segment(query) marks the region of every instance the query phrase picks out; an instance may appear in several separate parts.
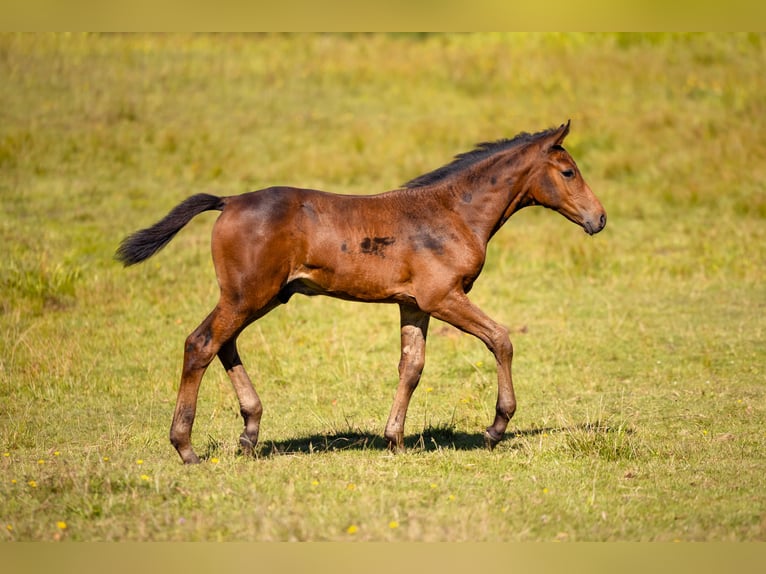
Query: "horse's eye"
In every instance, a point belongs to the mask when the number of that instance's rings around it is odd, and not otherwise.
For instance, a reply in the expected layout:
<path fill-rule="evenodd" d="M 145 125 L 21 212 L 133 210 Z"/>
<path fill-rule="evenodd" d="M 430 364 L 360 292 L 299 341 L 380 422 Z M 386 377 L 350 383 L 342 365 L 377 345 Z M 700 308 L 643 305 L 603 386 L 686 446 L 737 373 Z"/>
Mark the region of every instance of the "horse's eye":
<path fill-rule="evenodd" d="M 568 179 L 572 178 L 575 174 L 574 170 L 570 169 L 566 169 L 566 170 L 561 171 L 562 176 Z"/>

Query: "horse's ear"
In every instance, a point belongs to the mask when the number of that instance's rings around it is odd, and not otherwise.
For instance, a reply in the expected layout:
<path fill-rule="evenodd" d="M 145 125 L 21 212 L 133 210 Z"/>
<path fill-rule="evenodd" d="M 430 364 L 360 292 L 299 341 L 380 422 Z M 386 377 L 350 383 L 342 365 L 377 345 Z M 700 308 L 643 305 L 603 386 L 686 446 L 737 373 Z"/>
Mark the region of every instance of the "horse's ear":
<path fill-rule="evenodd" d="M 569 122 L 572 120 L 567 120 L 567 123 L 561 125 L 556 129 L 550 130 L 542 142 L 542 152 L 548 152 L 553 148 L 559 146 L 559 148 L 569 132 Z"/>
<path fill-rule="evenodd" d="M 567 120 L 566 124 L 562 124 L 557 130 L 553 131 L 549 137 L 545 147 L 549 149 L 555 146 L 561 146 L 564 140 L 569 133 L 571 120 Z"/>

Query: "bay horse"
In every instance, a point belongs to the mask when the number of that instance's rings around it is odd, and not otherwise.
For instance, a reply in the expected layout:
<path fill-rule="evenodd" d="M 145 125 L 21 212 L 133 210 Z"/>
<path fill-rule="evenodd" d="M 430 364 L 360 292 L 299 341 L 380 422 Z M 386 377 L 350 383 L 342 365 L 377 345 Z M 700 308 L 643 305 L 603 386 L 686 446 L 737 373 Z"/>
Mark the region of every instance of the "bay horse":
<path fill-rule="evenodd" d="M 558 127 L 478 145 L 474 150 L 457 155 L 451 163 L 412 180 L 396 190 L 369 196 L 342 195 L 291 187 L 272 187 L 227 198 L 201 193 L 187 198 L 154 225 L 124 238 L 114 257 L 126 266 L 138 263 L 158 252 L 195 216 L 210 209 L 222 212 L 213 226 L 211 250 L 221 297 L 213 310 L 185 341 L 182 374 L 169 437 L 184 463 L 199 463 L 190 441 L 199 388 L 205 370 L 217 355 L 226 370 L 237 395 L 245 427 L 239 441 L 244 454 L 254 454 L 263 410 L 261 401 L 241 361 L 237 348 L 237 338 L 247 326 L 295 295 L 325 295 L 351 301 L 399 304 L 402 350 L 398 366 L 399 382 L 383 436 L 392 450 L 403 450 L 405 415 L 424 366 L 427 329 L 432 316 L 480 339 L 496 358 L 498 389 L 494 422 L 485 430 L 485 444 L 492 449 L 501 439 L 517 407 L 511 373 L 513 349 L 508 330 L 490 318 L 466 297 L 483 268 L 488 242 L 512 214 L 525 207 L 539 205 L 557 211 L 593 236 L 606 226 L 606 211 L 584 180 L 573 158 L 561 145 L 569 132 L 570 122 Z"/>

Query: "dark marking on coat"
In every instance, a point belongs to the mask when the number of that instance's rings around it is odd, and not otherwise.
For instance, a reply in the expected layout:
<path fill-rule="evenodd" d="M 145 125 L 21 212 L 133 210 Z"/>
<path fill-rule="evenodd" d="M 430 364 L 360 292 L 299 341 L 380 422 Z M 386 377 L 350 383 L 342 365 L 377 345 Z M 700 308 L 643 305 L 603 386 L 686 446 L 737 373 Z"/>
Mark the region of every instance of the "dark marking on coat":
<path fill-rule="evenodd" d="M 545 206 L 553 208 L 557 208 L 560 202 L 560 194 L 558 188 L 547 174 L 542 178 L 541 187 L 544 191 L 545 200 L 543 200 Z"/>
<path fill-rule="evenodd" d="M 274 223 L 283 221 L 291 216 L 291 202 L 287 199 L 296 192 L 289 188 L 283 187 L 272 187 L 264 190 L 260 193 L 255 193 L 250 196 L 248 202 L 261 213 L 262 213 L 267 220 Z"/>
<path fill-rule="evenodd" d="M 348 247 L 346 242 L 344 241 L 341 245 L 340 250 L 345 253 L 348 251 Z"/>
<path fill-rule="evenodd" d="M 473 197 L 472 193 L 468 192 L 464 192 L 466 193 L 463 193 L 461 198 L 464 203 L 469 204 L 472 202 Z"/>
<path fill-rule="evenodd" d="M 432 251 L 438 254 L 444 254 L 444 238 L 430 234 L 428 231 L 422 231 L 417 234 L 410 236 L 414 249 L 417 251 L 424 249 Z"/>
<path fill-rule="evenodd" d="M 184 407 L 180 414 L 179 419 L 184 423 L 182 424 L 190 426 L 193 424 L 195 416 L 195 409 L 191 407 L 187 406 L 188 407 Z"/>
<path fill-rule="evenodd" d="M 497 183 L 497 178 L 494 176 L 493 175 L 490 179 L 491 184 L 494 185 Z"/>
<path fill-rule="evenodd" d="M 301 203 L 301 207 L 304 213 L 308 216 L 311 221 L 316 223 L 318 221 L 318 217 L 316 212 L 313 206 L 309 203 Z"/>
<path fill-rule="evenodd" d="M 197 332 L 194 336 L 189 338 L 186 345 L 185 350 L 187 353 L 191 353 L 198 349 L 204 349 L 210 344 L 213 335 L 209 326 Z"/>
<path fill-rule="evenodd" d="M 360 244 L 361 252 L 365 254 L 369 254 L 378 256 L 385 257 L 385 248 L 395 243 L 395 239 L 392 237 L 365 237 Z"/>

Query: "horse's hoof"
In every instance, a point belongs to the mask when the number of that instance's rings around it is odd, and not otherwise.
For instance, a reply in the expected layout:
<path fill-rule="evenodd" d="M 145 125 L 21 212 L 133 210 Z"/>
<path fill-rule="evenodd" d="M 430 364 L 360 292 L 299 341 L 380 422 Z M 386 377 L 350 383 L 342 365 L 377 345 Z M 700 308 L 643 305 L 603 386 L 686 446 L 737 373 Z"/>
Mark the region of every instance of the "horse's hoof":
<path fill-rule="evenodd" d="M 491 429 L 487 429 L 484 434 L 485 445 L 488 450 L 493 450 L 500 441 L 502 437 L 496 437 Z"/>
<path fill-rule="evenodd" d="M 244 434 L 239 437 L 239 442 L 241 449 L 243 455 L 248 456 L 254 456 L 256 443 Z"/>
<path fill-rule="evenodd" d="M 392 454 L 403 453 L 406 451 L 404 444 L 402 439 L 402 441 L 395 440 L 397 441 L 388 440 L 388 449 Z"/>
<path fill-rule="evenodd" d="M 201 460 L 200 459 L 196 454 L 192 453 L 183 458 L 183 462 L 185 465 L 200 464 Z"/>

